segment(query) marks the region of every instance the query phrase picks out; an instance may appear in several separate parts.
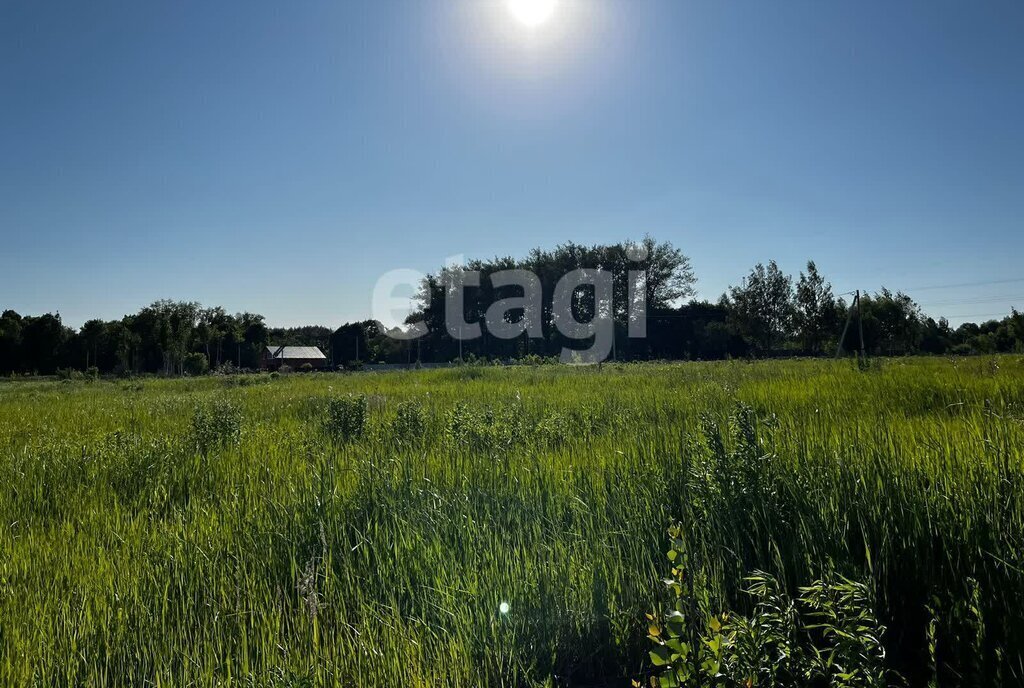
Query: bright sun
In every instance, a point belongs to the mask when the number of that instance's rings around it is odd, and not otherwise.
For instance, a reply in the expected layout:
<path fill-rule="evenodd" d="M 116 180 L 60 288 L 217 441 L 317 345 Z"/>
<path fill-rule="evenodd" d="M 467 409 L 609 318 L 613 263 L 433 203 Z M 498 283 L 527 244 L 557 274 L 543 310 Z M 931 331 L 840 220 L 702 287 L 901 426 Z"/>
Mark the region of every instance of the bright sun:
<path fill-rule="evenodd" d="M 521 22 L 525 25 L 531 27 L 539 26 L 548 20 L 551 16 L 556 8 L 557 0 L 507 0 L 507 4 L 512 14 Z"/>

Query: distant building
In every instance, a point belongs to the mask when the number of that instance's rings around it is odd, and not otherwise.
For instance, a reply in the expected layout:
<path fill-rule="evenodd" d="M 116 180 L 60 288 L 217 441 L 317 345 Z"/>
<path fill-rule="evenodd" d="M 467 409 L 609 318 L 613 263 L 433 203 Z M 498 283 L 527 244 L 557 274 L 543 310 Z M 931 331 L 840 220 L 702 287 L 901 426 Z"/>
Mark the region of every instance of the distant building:
<path fill-rule="evenodd" d="M 298 370 L 308 363 L 314 369 L 324 369 L 328 367 L 328 359 L 318 347 L 284 346 L 271 346 L 265 347 L 260 363 L 261 369 L 272 370 L 277 370 L 285 365 L 294 370 Z"/>

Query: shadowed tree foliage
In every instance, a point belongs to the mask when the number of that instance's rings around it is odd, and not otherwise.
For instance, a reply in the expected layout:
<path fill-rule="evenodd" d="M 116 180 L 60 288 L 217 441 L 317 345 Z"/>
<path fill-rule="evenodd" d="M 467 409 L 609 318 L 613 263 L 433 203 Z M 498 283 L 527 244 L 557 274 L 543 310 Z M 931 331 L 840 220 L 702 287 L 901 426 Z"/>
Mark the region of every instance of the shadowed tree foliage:
<path fill-rule="evenodd" d="M 616 331 L 616 352 L 646 354 L 649 348 L 642 343 L 628 341 L 627 331 L 631 314 L 635 317 L 636 309 L 630 307 L 645 300 L 648 311 L 670 309 L 694 294 L 695 277 L 688 257 L 668 242 L 658 242 L 648 236 L 639 242 L 586 246 L 570 242 L 549 250 L 535 248 L 522 259 L 507 257 L 469 261 L 465 266 L 447 267 L 423 280 L 417 296 L 418 309 L 408 320 L 428 326 L 429 334 L 420 341 L 421 350 L 429 353 L 432 360 L 450 360 L 458 357 L 459 343 L 446 329 L 445 295 L 459 283 L 462 270 L 480 272 L 479 285 L 464 285 L 463 320 L 468 324 L 480 324 L 483 336 L 463 342 L 463 355 L 472 354 L 477 357 L 505 358 L 529 355 L 554 356 L 564 347 L 581 348 L 579 343 L 565 338 L 557 329 L 552 309 L 557 285 L 563 276 L 580 269 L 600 270 L 610 274 L 612 282 L 612 312 Z M 505 321 L 538 327 L 542 337 L 502 339 L 487 330 L 484 320 L 488 309 L 497 301 L 525 296 L 519 285 L 494 286 L 491 277 L 497 273 L 510 270 L 527 270 L 538 278 L 540 290 L 539 311 L 533 323 L 524 308 L 514 308 L 505 313 Z M 596 307 L 593 289 L 584 285 L 574 290 L 572 301 L 573 317 L 585 323 L 594 317 Z"/>
<path fill-rule="evenodd" d="M 861 304 L 865 350 L 872 355 L 901 355 L 915 353 L 921 351 L 920 345 L 926 328 L 924 319 L 918 305 L 907 295 L 901 292 L 894 293 L 884 288 L 874 295 L 862 294 Z M 856 327 L 850 327 L 843 345 L 845 350 L 854 351 L 859 348 L 859 333 Z"/>
<path fill-rule="evenodd" d="M 21 347 L 21 335 L 23 327 L 23 319 L 18 313 L 12 310 L 5 310 L 0 317 L 0 372 L 9 373 L 22 370 Z"/>
<path fill-rule="evenodd" d="M 65 346 L 74 334 L 69 328 L 64 327 L 59 314 L 45 314 L 37 317 L 26 317 L 22 320 L 20 353 L 23 370 L 49 374 L 55 372 L 65 357 Z"/>
<path fill-rule="evenodd" d="M 374 321 L 365 321 L 358 323 L 352 323 L 344 325 L 332 333 L 330 339 L 330 346 L 335 363 L 348 365 L 371 360 L 375 352 L 371 350 L 370 341 L 379 337 L 380 325 Z"/>

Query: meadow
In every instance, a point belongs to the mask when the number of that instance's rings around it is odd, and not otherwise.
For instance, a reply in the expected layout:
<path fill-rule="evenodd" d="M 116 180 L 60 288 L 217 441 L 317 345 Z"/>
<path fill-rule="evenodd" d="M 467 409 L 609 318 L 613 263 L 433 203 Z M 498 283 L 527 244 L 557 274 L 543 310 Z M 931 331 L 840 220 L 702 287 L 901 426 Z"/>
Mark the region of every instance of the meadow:
<path fill-rule="evenodd" d="M 0 686 L 589 686 L 645 684 L 658 670 L 664 616 L 682 594 L 687 627 L 737 628 L 735 619 L 761 619 L 749 575 L 774 580 L 784 601 L 822 579 L 857 582 L 863 594 L 853 640 L 802 626 L 820 650 L 877 633 L 882 679 L 840 667 L 834 680 L 806 678 L 806 685 L 1019 685 L 1024 678 L 1024 357 L 889 359 L 861 368 L 845 360 L 458 368 L 411 372 L 80 381 L 2 381 L 0 394 Z M 691 685 L 787 685 L 770 667 L 784 662 L 762 641 L 747 659 L 768 668 L 762 674 L 693 679 Z"/>

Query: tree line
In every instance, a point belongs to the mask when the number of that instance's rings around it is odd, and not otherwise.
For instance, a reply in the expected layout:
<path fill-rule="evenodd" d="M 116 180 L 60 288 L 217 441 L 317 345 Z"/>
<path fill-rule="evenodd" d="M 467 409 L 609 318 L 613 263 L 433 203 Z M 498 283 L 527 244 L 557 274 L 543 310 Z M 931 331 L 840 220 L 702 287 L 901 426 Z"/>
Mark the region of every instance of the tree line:
<path fill-rule="evenodd" d="M 445 323 L 445 295 L 454 268 L 445 268 L 422 279 L 415 309 L 406 322 L 426 324 L 429 333 L 415 340 L 401 339 L 374 320 L 346 324 L 336 329 L 317 325 L 293 328 L 270 328 L 259 313 L 228 313 L 223 307 L 204 307 L 194 302 L 158 301 L 116 321 L 90 320 L 77 330 L 63 325 L 59 313 L 30 316 L 6 309 L 0 316 L 0 373 L 52 374 L 60 370 L 89 370 L 105 373 L 199 374 L 210 369 L 255 369 L 267 344 L 319 346 L 334 364 L 436 362 L 464 359 L 532 359 L 558 356 L 563 347 L 580 348 L 582 343 L 564 337 L 555 325 L 551 304 L 559 277 L 583 268 L 606 270 L 612 277 L 613 357 L 619 360 L 685 360 L 832 354 L 849 319 L 843 350 L 853 353 L 861 348 L 861 332 L 867 355 L 1000 353 L 1024 351 L 1024 315 L 1015 310 L 1002 319 L 951 327 L 947 321 L 926 316 L 910 295 L 885 289 L 862 295 L 855 313 L 846 295 L 837 295 L 812 260 L 795 278 L 784 273 L 774 261 L 758 265 L 714 302 L 693 299 L 697 280 L 688 257 L 671 244 L 646 237 L 643 241 L 587 246 L 569 242 L 550 250 L 534 249 L 523 258 L 504 257 L 472 261 L 461 268 L 480 272 L 480 285 L 465 288 L 462 315 L 466 323 L 483 322 L 488 307 L 500 300 L 522 296 L 522 289 L 513 285 L 495 287 L 487 277 L 505 270 L 528 270 L 538 277 L 542 294 L 538 337 L 498 338 L 486 330 L 476 339 L 460 342 L 448 333 Z M 628 336 L 636 288 L 642 289 L 646 307 L 646 338 Z M 585 285 L 572 295 L 573 316 L 587 321 L 599 306 Z M 510 309 L 505 316 L 512 322 L 528 317 L 525 309 Z"/>
<path fill-rule="evenodd" d="M 529 270 L 538 276 L 543 292 L 542 337 L 503 340 L 487 335 L 462 344 L 462 354 L 482 358 L 518 358 L 530 355 L 557 356 L 563 346 L 579 347 L 558 333 L 550 308 L 558 277 L 580 268 L 599 268 L 613 275 L 614 357 L 620 360 L 683 360 L 835 354 L 847 320 L 851 321 L 842 348 L 847 353 L 863 349 L 866 355 L 959 354 L 1024 351 L 1024 316 L 1015 310 L 1002 319 L 952 328 L 946 319 L 927 317 L 911 296 L 883 288 L 874 293 L 861 294 L 859 308 L 852 310 L 852 295 L 835 295 L 831 285 L 811 260 L 796 277 L 784 273 L 775 261 L 755 265 L 739 283 L 728 288 L 717 301 L 693 300 L 697 280 L 688 257 L 672 245 L 646 236 L 642 242 L 587 246 L 568 242 L 551 250 L 534 249 L 522 261 L 507 257 L 468 263 L 464 268 L 482 273 L 479 287 L 465 290 L 464 315 L 467 322 L 481 321 L 490 304 L 514 294 L 490 287 L 486 275 L 505 270 Z M 453 360 L 458 357 L 458 342 L 447 334 L 444 321 L 446 270 L 424 278 L 419 295 L 420 306 L 408 320 L 428 324 L 430 334 L 406 348 L 406 357 L 419 351 L 424 360 Z M 647 307 L 647 337 L 629 338 L 629 276 L 641 272 Z M 594 313 L 593 295 L 583 290 L 573 308 L 583 320 Z M 379 324 L 363 323 L 361 327 L 373 332 Z M 524 315 L 511 311 L 512 320 Z"/>

